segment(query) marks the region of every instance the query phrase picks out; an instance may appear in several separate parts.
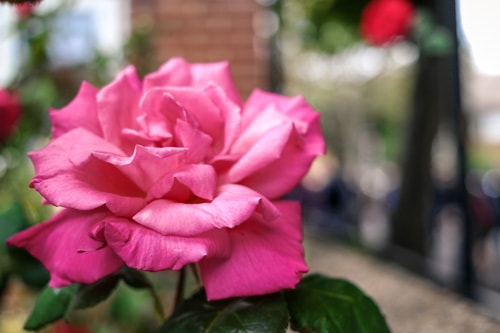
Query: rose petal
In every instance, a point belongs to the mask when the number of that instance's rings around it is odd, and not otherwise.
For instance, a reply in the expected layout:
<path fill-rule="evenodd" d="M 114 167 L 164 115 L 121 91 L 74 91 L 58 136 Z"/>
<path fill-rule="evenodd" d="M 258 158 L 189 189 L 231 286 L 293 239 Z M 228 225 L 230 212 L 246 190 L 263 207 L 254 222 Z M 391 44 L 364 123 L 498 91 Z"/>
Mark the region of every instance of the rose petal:
<path fill-rule="evenodd" d="M 203 90 L 207 96 L 218 109 L 221 110 L 222 116 L 225 122 L 223 146 L 219 154 L 225 154 L 229 152 L 231 147 L 234 142 L 241 134 L 241 111 L 240 107 L 232 102 L 227 96 L 225 91 L 218 86 L 211 84 L 204 87 Z"/>
<path fill-rule="evenodd" d="M 137 145 L 134 150 L 132 156 L 125 156 L 104 152 L 93 152 L 92 155 L 98 159 L 110 164 L 114 166 L 136 184 L 140 188 L 146 193 L 164 174 L 176 169 L 180 166 L 184 158 L 184 154 L 187 150 L 186 148 L 166 147 L 161 148 L 149 147 L 145 147 Z"/>
<path fill-rule="evenodd" d="M 138 120 L 150 137 L 171 138 L 173 134 L 174 125 L 178 119 L 186 119 L 186 112 L 182 106 L 174 99 L 167 89 L 161 88 L 153 88 L 145 92 L 140 102 L 140 107 L 142 114 L 138 119 Z"/>
<path fill-rule="evenodd" d="M 227 234 L 224 230 L 219 230 L 198 235 L 197 237 L 187 237 L 165 236 L 125 219 L 114 218 L 103 222 L 103 232 L 107 243 L 122 259 L 129 267 L 141 270 L 151 271 L 172 270 L 178 270 L 187 264 L 195 263 L 204 258 L 226 257 L 229 253 Z"/>
<path fill-rule="evenodd" d="M 203 86 L 208 83 L 213 82 L 224 89 L 225 94 L 237 105 L 242 105 L 241 98 L 232 77 L 230 69 L 230 65 L 228 61 L 221 62 L 217 62 L 209 64 L 196 64 L 192 65 L 193 81 L 194 82 L 193 86 Z"/>
<path fill-rule="evenodd" d="M 75 129 L 50 142 L 45 148 L 29 153 L 35 167 L 35 175 L 29 185 L 34 188 L 49 202 L 54 205 L 83 210 L 90 210 L 105 205 L 113 212 L 119 215 L 130 216 L 144 206 L 144 193 L 134 184 L 113 166 L 97 159 L 92 156 L 92 150 L 101 148 L 118 151 L 118 149 L 95 135 L 83 129 Z"/>
<path fill-rule="evenodd" d="M 65 209 L 55 215 L 47 221 L 20 232 L 7 240 L 7 245 L 24 248 L 40 261 L 49 270 L 51 277 L 49 286 L 57 288 L 66 286 L 75 282 L 82 283 L 91 283 L 118 270 L 124 264 L 111 250 L 102 243 L 91 238 L 88 234 L 94 225 L 109 216 L 109 212 L 103 209 L 85 212 Z"/>
<path fill-rule="evenodd" d="M 66 106 L 59 110 L 52 109 L 49 111 L 52 124 L 52 138 L 55 139 L 73 129 L 81 127 L 99 136 L 102 136 L 102 130 L 98 119 L 97 110 L 97 96 L 98 90 L 94 87 L 86 82 L 83 82 L 75 98 Z"/>
<path fill-rule="evenodd" d="M 224 132 L 224 124 L 225 120 L 223 117 L 225 112 L 212 102 L 208 95 L 209 93 L 205 92 L 203 88 L 170 88 L 169 92 L 176 102 L 180 104 L 186 111 L 192 120 L 192 124 L 196 123 L 201 131 L 205 133 L 214 139 L 212 146 L 214 150 L 218 151 L 222 148 L 224 136 L 220 134 Z"/>
<path fill-rule="evenodd" d="M 212 202 L 204 203 L 182 203 L 165 200 L 156 200 L 151 202 L 133 217 L 135 221 L 162 234 L 167 235 L 192 236 L 211 230 L 225 228 L 232 228 L 240 224 L 249 218 L 256 212 L 264 216 L 265 220 L 271 220 L 276 218 L 279 214 L 273 204 L 260 194 L 242 186 L 230 184 L 222 186 Z"/>
<path fill-rule="evenodd" d="M 211 147 L 213 140 L 210 136 L 201 131 L 200 129 L 185 121 L 178 120 L 175 127 L 175 142 L 177 146 L 187 148 L 186 157 L 186 162 L 191 163 L 196 163 L 205 162 L 211 154 Z"/>
<path fill-rule="evenodd" d="M 204 86 L 208 83 L 213 82 L 223 88 L 227 96 L 237 105 L 241 105 L 241 99 L 231 75 L 228 62 L 221 62 L 197 64 L 191 64 L 181 58 L 173 58 L 162 65 L 158 71 L 148 74 L 144 80 L 144 86 L 146 90 L 153 87 L 172 86 L 177 86 L 200 87 Z"/>
<path fill-rule="evenodd" d="M 149 201 L 156 199 L 163 198 L 179 202 L 183 202 L 187 200 L 193 195 L 199 198 L 207 200 L 212 200 L 215 194 L 216 184 L 216 174 L 214 169 L 210 165 L 197 164 L 193 165 L 187 165 L 181 168 L 168 173 L 152 185 L 145 200 Z"/>
<path fill-rule="evenodd" d="M 233 229 L 229 230 L 229 235 L 231 242 L 231 256 L 226 259 L 217 259 L 207 258 L 202 260 L 199 264 L 202 280 L 206 290 L 208 300 L 213 300 L 241 296 L 248 296 L 272 293 L 288 288 L 294 288 L 300 280 L 302 274 L 308 271 L 304 258 L 304 252 L 302 244 L 301 216 L 299 203 L 281 201 L 274 204 L 280 209 L 282 216 L 270 223 L 264 223 L 258 218 L 254 217 L 250 220 Z"/>
<path fill-rule="evenodd" d="M 269 129 L 288 122 L 293 122 L 298 132 L 304 139 L 305 149 L 315 154 L 323 154 L 325 151 L 325 144 L 319 121 L 320 116 L 307 102 L 301 95 L 293 98 L 262 91 L 257 89 L 251 95 L 244 106 L 242 119 L 244 131 L 242 135 L 236 144 L 239 149 L 244 151 L 264 133 Z"/>
<path fill-rule="evenodd" d="M 296 130 L 292 122 L 269 130 L 252 148 L 233 165 L 228 172 L 226 182 L 242 184 L 262 194 L 270 199 L 275 199 L 280 197 L 287 193 L 295 187 L 307 172 L 316 154 L 310 152 L 304 149 L 304 144 Z"/>
<path fill-rule="evenodd" d="M 138 129 L 139 125 L 136 120 L 140 116 L 139 107 L 139 102 L 141 94 L 141 82 L 134 67 L 130 65 L 118 74 L 114 81 L 102 88 L 97 95 L 98 105 L 98 117 L 102 127 L 104 138 L 108 141 L 124 149 L 126 153 L 129 153 L 125 147 L 133 148 L 135 144 L 124 142 L 122 135 L 122 131 L 127 128 Z"/>

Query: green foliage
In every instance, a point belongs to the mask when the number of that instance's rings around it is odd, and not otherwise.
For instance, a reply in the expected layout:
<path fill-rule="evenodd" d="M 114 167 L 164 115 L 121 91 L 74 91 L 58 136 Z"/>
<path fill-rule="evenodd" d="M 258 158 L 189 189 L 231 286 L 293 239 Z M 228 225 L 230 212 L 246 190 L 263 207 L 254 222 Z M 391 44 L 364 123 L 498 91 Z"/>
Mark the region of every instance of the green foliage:
<path fill-rule="evenodd" d="M 413 30 L 412 37 L 416 44 L 418 45 L 421 52 L 428 55 L 446 55 L 453 51 L 454 44 L 452 34 L 442 26 L 436 23 L 432 13 L 428 10 L 424 9 L 420 9 L 417 16 L 417 20 Z"/>
<path fill-rule="evenodd" d="M 55 321 L 62 319 L 69 320 L 70 314 L 74 311 L 92 307 L 108 299 L 118 285 L 120 280 L 124 280 L 127 284 L 132 285 L 136 288 L 153 288 L 152 284 L 142 272 L 132 272 L 132 270 L 127 268 L 103 278 L 92 284 L 74 284 L 68 287 L 56 289 L 48 287 L 45 287 L 39 296 L 33 309 L 25 325 L 25 330 L 38 330 Z M 132 275 L 134 283 L 130 283 L 132 280 Z"/>
<path fill-rule="evenodd" d="M 66 316 L 67 310 L 71 301 L 78 289 L 78 285 L 76 284 L 65 288 L 55 289 L 48 287 L 44 288 L 37 300 L 36 304 L 24 326 L 24 330 L 38 330 L 49 324 Z"/>
<path fill-rule="evenodd" d="M 48 273 L 42 265 L 25 250 L 7 247 L 6 240 L 17 232 L 27 227 L 29 224 L 23 208 L 19 203 L 15 203 L 0 212 L 0 295 L 7 283 L 10 276 L 14 274 L 18 276 L 25 284 L 31 287 L 40 288 L 47 284 L 49 276 Z"/>
<path fill-rule="evenodd" d="M 295 289 L 284 292 L 289 307 L 292 328 L 300 332 L 317 333 L 387 333 L 389 329 L 382 314 L 374 302 L 358 288 L 354 284 L 342 279 L 335 279 L 317 274 L 313 274 L 304 278 Z"/>
<path fill-rule="evenodd" d="M 112 293 L 118 284 L 120 280 L 120 276 L 114 274 L 103 278 L 92 284 L 88 285 L 82 284 L 78 285 L 78 290 L 71 299 L 71 301 L 67 308 L 66 315 L 73 310 L 83 309 L 88 308 L 94 306 L 107 299 Z"/>
<path fill-rule="evenodd" d="M 359 29 L 361 13 L 368 0 L 358 0 L 354 1 L 350 0 L 296 0 L 296 2 L 302 10 L 306 21 L 305 28 L 302 32 L 302 39 L 306 47 L 329 53 L 334 53 L 348 47 L 361 40 Z"/>
<path fill-rule="evenodd" d="M 273 294 L 264 296 L 228 299 L 219 301 L 207 302 L 205 292 L 202 290 L 195 294 L 189 299 L 182 303 L 170 318 L 160 328 L 156 333 L 183 333 L 187 332 L 194 333 L 200 332 L 209 333 L 235 332 L 244 333 L 274 333 L 285 332 L 288 324 L 288 316 L 286 303 L 280 294 Z"/>

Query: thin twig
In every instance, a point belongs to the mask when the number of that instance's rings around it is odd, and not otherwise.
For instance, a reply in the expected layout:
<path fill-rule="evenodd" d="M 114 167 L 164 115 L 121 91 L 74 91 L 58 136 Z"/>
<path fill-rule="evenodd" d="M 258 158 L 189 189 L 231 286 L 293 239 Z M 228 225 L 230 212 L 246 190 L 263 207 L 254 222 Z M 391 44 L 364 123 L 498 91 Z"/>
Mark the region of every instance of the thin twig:
<path fill-rule="evenodd" d="M 182 301 L 184 296 L 185 283 L 186 277 L 185 267 L 182 267 L 180 271 L 179 272 L 179 277 L 177 282 L 175 299 L 174 306 L 174 311 L 176 310 Z"/>
<path fill-rule="evenodd" d="M 162 303 L 161 299 L 155 288 L 151 285 L 148 289 L 151 296 L 153 300 L 153 303 L 156 317 L 160 324 L 162 324 L 165 320 L 165 314 L 164 307 Z"/>
<path fill-rule="evenodd" d="M 196 265 L 194 264 L 190 264 L 189 266 L 195 279 L 197 286 L 197 287 L 201 287 L 202 283 L 201 282 L 200 276 Z"/>

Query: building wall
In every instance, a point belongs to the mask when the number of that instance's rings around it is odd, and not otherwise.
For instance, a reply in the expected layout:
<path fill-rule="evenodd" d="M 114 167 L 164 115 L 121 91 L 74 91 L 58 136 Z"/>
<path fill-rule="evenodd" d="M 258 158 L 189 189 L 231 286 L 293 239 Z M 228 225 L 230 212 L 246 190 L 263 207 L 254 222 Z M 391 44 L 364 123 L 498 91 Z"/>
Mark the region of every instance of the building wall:
<path fill-rule="evenodd" d="M 268 55 L 265 40 L 257 36 L 259 17 L 261 9 L 255 0 L 131 0 L 132 27 L 138 27 L 145 24 L 152 24 L 152 37 L 153 60 L 157 65 L 174 56 L 181 56 L 192 62 L 206 62 L 226 60 L 230 61 L 232 72 L 240 92 L 244 98 L 248 96 L 252 89 L 256 87 L 268 89 Z"/>

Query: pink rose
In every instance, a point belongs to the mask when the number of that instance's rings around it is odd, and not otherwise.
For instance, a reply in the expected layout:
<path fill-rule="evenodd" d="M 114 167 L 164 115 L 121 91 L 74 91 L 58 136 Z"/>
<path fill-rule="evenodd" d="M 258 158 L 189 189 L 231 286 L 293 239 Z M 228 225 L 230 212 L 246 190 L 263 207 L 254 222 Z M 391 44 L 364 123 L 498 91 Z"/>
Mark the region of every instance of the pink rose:
<path fill-rule="evenodd" d="M 415 15 L 415 8 L 411 1 L 407 0 L 371 0 L 365 7 L 362 13 L 361 22 L 361 32 L 364 39 L 369 43 L 376 45 L 383 45 L 392 42 L 397 39 L 402 37 L 406 37 L 410 31 L 410 28 Z"/>
<path fill-rule="evenodd" d="M 21 108 L 20 104 L 19 99 L 16 93 L 5 90 L 0 88 L 0 142 L 7 140 L 11 136 L 15 129 L 20 117 L 21 113 Z"/>
<path fill-rule="evenodd" d="M 191 64 L 176 57 L 140 81 L 133 66 L 126 68 L 109 84 L 100 90 L 84 82 L 75 99 L 63 109 L 49 111 L 54 128 L 51 142 L 43 149 L 30 153 L 36 170 L 31 186 L 41 193 L 47 203 L 65 208 L 49 220 L 17 234 L 8 240 L 9 245 L 25 248 L 42 262 L 51 273 L 50 287 L 61 287 L 75 282 L 90 283 L 117 270 L 123 265 L 146 271 L 177 270 L 188 264 L 197 263 L 209 299 L 264 294 L 295 286 L 307 268 L 303 256 L 300 208 L 298 203 L 278 199 L 297 185 L 308 169 L 313 159 L 325 149 L 319 123 L 319 115 L 300 97 L 291 98 L 256 90 L 243 105 L 232 80 L 227 63 Z"/>

